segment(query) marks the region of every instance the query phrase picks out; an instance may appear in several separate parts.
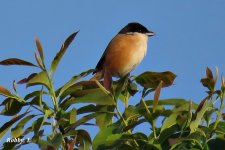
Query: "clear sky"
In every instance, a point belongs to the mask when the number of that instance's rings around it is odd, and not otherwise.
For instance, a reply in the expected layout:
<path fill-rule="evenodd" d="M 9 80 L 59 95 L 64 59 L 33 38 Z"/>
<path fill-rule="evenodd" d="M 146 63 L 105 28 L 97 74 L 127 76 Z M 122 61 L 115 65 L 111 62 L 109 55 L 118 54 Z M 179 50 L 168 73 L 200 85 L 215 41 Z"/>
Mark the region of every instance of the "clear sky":
<path fill-rule="evenodd" d="M 34 54 L 35 46 L 34 37 L 38 36 L 44 47 L 46 63 L 49 67 L 51 61 L 67 36 L 80 29 L 80 31 L 75 40 L 63 58 L 55 75 L 55 86 L 58 87 L 67 81 L 74 75 L 90 68 L 94 68 L 108 43 L 117 33 L 123 26 L 130 22 L 139 22 L 157 34 L 149 40 L 147 55 L 143 61 L 131 74 L 137 75 L 145 71 L 165 71 L 169 70 L 175 73 L 177 76 L 173 86 L 162 90 L 160 98 L 180 97 L 193 100 L 198 103 L 205 95 L 205 89 L 200 83 L 200 78 L 205 76 L 205 68 L 209 65 L 215 72 L 215 66 L 218 66 L 220 73 L 225 74 L 225 0 L 192 0 L 184 1 L 178 0 L 168 1 L 156 0 L 158 1 L 148 0 L 137 1 L 133 0 L 112 0 L 108 1 L 100 0 L 79 0 L 75 1 L 71 0 L 63 1 L 43 0 L 35 1 L 25 0 L 9 2 L 11 1 L 0 1 L 0 60 L 12 57 L 16 57 L 35 62 Z M 6 67 L 0 66 L 0 84 L 12 89 L 11 83 L 14 79 L 17 81 L 25 77 L 36 70 L 28 67 Z M 19 92 L 23 96 L 26 91 L 23 86 L 18 86 Z M 133 104 L 139 102 L 134 100 Z"/>

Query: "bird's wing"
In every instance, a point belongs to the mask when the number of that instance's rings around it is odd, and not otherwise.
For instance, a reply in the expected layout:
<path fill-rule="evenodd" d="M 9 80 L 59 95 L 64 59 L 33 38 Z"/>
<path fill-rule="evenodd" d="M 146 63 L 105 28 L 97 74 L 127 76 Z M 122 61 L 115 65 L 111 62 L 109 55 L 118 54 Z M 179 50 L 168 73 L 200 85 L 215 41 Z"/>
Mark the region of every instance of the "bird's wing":
<path fill-rule="evenodd" d="M 100 59 L 95 68 L 97 70 L 92 73 L 95 73 L 102 70 L 103 68 L 104 63 L 106 54 L 110 46 L 110 45 L 115 37 L 109 42 L 109 43 L 106 48 L 103 54 Z"/>

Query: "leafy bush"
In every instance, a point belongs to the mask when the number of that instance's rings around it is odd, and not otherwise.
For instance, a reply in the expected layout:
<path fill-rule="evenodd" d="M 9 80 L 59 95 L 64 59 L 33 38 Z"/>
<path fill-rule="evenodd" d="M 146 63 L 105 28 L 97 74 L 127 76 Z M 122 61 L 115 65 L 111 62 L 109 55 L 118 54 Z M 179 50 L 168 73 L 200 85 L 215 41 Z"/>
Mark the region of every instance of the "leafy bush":
<path fill-rule="evenodd" d="M 217 68 L 215 76 L 209 68 L 206 69 L 206 77 L 201 79 L 201 83 L 208 89 L 208 95 L 201 101 L 199 105 L 189 100 L 178 98 L 159 99 L 161 89 L 172 85 L 176 75 L 169 71 L 163 72 L 145 72 L 137 76 L 125 77 L 113 82 L 113 87 L 112 91 L 108 91 L 102 86 L 101 81 L 96 81 L 84 80 L 83 78 L 95 71 L 90 69 L 72 77 L 69 81 L 59 88 L 55 89 L 53 80 L 53 76 L 61 59 L 69 46 L 77 34 L 77 31 L 67 38 L 54 58 L 52 62 L 49 70 L 46 68 L 43 50 L 40 42 L 36 37 L 36 44 L 38 53 L 34 52 L 37 65 L 21 59 L 16 58 L 12 58 L 0 61 L 0 65 L 22 65 L 34 67 L 38 67 L 40 72 L 32 74 L 18 82 L 13 82 L 13 92 L 7 89 L 3 86 L 0 86 L 0 94 L 5 97 L 1 104 L 2 108 L 1 115 L 12 117 L 10 121 L 4 123 L 0 129 L 0 140 L 10 130 L 12 138 L 19 139 L 23 139 L 28 133 L 33 135 L 30 141 L 15 142 L 11 143 L 7 142 L 3 144 L 2 148 L 7 150 L 18 148 L 26 144 L 35 143 L 42 149 L 52 150 L 53 149 L 74 149 L 85 150 L 92 149 L 96 150 L 117 149 L 137 150 L 140 149 L 144 150 L 191 149 L 215 149 L 219 150 L 225 148 L 225 121 L 224 123 L 225 114 L 222 113 L 224 106 L 225 80 L 221 76 L 221 88 L 216 90 L 216 84 L 218 76 L 218 70 Z M 24 84 L 28 87 L 37 86 L 36 90 L 22 97 L 17 94 L 16 84 Z M 86 129 L 79 128 L 81 125 L 98 126 L 100 129 L 92 141 Z M 150 135 L 139 132 L 133 132 L 134 128 L 144 123 L 150 124 Z M 138 91 L 142 93 L 139 102 L 135 105 L 129 105 L 129 99 Z M 118 99 L 125 103 L 125 109 L 123 113 L 119 110 L 117 105 Z M 52 129 L 52 133 L 48 135 L 43 134 L 47 126 Z M 154 94 L 154 100 L 148 100 L 145 99 L 148 94 Z M 46 100 L 48 96 L 52 100 L 52 104 Z M 31 122 L 31 126 L 26 127 L 29 122 Z M 159 121 L 159 117 L 163 118 L 162 122 Z M 156 123 L 162 125 L 157 128 Z M 77 106 L 78 103 L 84 104 Z"/>

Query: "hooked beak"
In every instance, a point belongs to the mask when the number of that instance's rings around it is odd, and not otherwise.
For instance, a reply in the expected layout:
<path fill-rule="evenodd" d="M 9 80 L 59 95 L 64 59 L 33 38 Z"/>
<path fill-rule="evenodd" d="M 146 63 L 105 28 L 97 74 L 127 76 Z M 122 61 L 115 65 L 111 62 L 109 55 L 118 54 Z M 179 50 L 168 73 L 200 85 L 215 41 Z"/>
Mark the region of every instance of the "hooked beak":
<path fill-rule="evenodd" d="M 154 32 L 150 31 L 145 34 L 148 36 L 154 36 L 156 34 Z"/>

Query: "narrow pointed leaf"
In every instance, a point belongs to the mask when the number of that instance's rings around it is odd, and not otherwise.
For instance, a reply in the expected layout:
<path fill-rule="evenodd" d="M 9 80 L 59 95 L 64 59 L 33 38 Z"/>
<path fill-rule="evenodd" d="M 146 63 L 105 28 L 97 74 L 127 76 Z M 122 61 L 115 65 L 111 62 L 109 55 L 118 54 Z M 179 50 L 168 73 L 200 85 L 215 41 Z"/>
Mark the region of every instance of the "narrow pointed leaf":
<path fill-rule="evenodd" d="M 47 73 L 46 71 L 43 71 L 37 74 L 27 82 L 27 86 L 30 87 L 28 86 L 39 85 L 43 85 L 47 87 L 49 90 L 50 86 L 50 85 Z"/>
<path fill-rule="evenodd" d="M 113 98 L 108 94 L 103 91 L 101 90 L 103 89 L 97 88 L 95 89 L 90 89 L 78 91 L 73 94 L 76 95 L 74 94 L 79 95 L 81 96 L 77 97 L 79 96 L 72 98 L 74 99 L 69 99 L 64 103 L 62 105 L 63 107 L 67 107 L 73 104 L 78 103 L 93 103 L 101 105 L 115 105 L 115 102 Z"/>
<path fill-rule="evenodd" d="M 34 52 L 35 58 L 37 62 L 41 69 L 42 68 L 43 70 L 43 67 L 44 69 L 43 64 L 36 52 Z"/>
<path fill-rule="evenodd" d="M 23 98 L 26 100 L 27 100 L 34 97 L 39 96 L 43 94 L 47 94 L 47 92 L 43 91 L 39 90 L 41 91 L 37 90 L 39 91 L 34 91 L 28 94 Z"/>
<path fill-rule="evenodd" d="M 205 88 L 206 86 L 209 90 L 209 91 L 213 92 L 215 87 L 217 75 L 216 74 L 215 78 L 213 78 L 213 74 L 211 70 L 207 67 L 206 70 L 206 77 L 201 79 L 200 81 Z"/>
<path fill-rule="evenodd" d="M 195 116 L 195 120 L 193 120 L 190 124 L 191 133 L 195 132 L 199 125 L 201 120 L 203 117 L 203 116 L 205 113 L 208 107 L 208 101 L 209 97 L 206 97 L 199 105 L 196 111 Z"/>
<path fill-rule="evenodd" d="M 4 100 L 2 104 L 0 104 L 5 106 L 3 110 L 2 110 L 0 114 L 2 115 L 11 116 L 15 115 L 19 113 L 21 109 L 25 104 L 21 102 L 16 99 L 12 98 L 6 98 L 8 99 Z"/>
<path fill-rule="evenodd" d="M 168 118 L 167 117 L 163 123 L 162 127 L 161 128 L 161 132 L 160 130 L 161 133 L 166 129 L 171 127 L 177 123 L 177 116 L 181 113 L 179 112 L 176 112 L 172 113 Z"/>
<path fill-rule="evenodd" d="M 225 92 L 225 80 L 223 76 L 221 76 L 221 88 L 222 92 Z"/>
<path fill-rule="evenodd" d="M 92 104 L 88 105 L 86 105 L 77 109 L 77 114 L 81 114 L 93 112 L 97 112 L 96 111 L 98 108 L 99 107 L 101 106 L 96 106 Z"/>
<path fill-rule="evenodd" d="M 94 138 L 93 141 L 93 145 L 92 145 L 94 150 L 96 150 L 101 149 L 101 145 L 102 147 L 105 143 L 108 137 L 112 136 L 113 134 L 117 134 L 121 133 L 122 134 L 119 128 L 119 125 L 115 124 L 109 126 L 108 127 L 101 130 L 98 133 Z"/>
<path fill-rule="evenodd" d="M 162 99 L 158 101 L 158 105 L 170 105 L 179 106 L 183 105 L 187 103 L 188 103 L 190 102 L 184 99 L 178 98 L 172 98 L 170 99 Z M 148 106 L 154 105 L 153 104 L 153 100 L 147 100 L 145 101 Z M 193 109 L 197 109 L 198 105 L 196 103 L 192 102 L 192 105 Z M 138 105 L 140 105 L 139 103 Z"/>
<path fill-rule="evenodd" d="M 74 107 L 70 112 L 70 124 L 72 124 L 76 122 L 77 111 Z"/>
<path fill-rule="evenodd" d="M 178 132 L 179 128 L 180 127 L 176 124 L 174 125 L 170 126 L 172 127 L 167 128 L 161 132 L 159 136 L 157 141 L 160 143 L 162 143 L 170 137 L 172 136 L 170 135 L 172 135 L 177 132 Z"/>
<path fill-rule="evenodd" d="M 32 73 L 32 74 L 28 76 L 28 77 L 21 80 L 16 83 L 18 84 L 24 84 L 28 82 L 30 80 L 38 74 L 36 73 Z"/>
<path fill-rule="evenodd" d="M 91 143 L 92 145 L 90 136 L 88 132 L 84 130 L 77 130 L 77 134 L 79 143 L 76 144 L 79 144 L 78 150 L 89 150 L 91 147 Z"/>
<path fill-rule="evenodd" d="M 22 114 L 15 117 L 9 121 L 5 123 L 5 124 L 1 126 L 0 131 L 0 141 L 2 138 L 12 125 L 16 122 L 22 118 L 28 113 L 30 112 L 26 112 Z"/>
<path fill-rule="evenodd" d="M 112 120 L 114 113 L 115 106 L 102 106 L 98 111 L 97 113 L 96 111 L 96 124 L 100 127 L 98 128 L 102 129 L 106 127 L 110 124 L 112 124 Z"/>
<path fill-rule="evenodd" d="M 16 81 L 14 79 L 13 84 L 13 88 L 15 92 L 17 92 L 16 85 Z"/>
<path fill-rule="evenodd" d="M 30 115 L 28 116 L 27 116 L 20 121 L 15 127 L 11 129 L 11 136 L 14 138 L 16 138 L 22 135 L 23 131 L 22 133 L 24 127 L 27 122 L 36 116 L 37 115 Z"/>
<path fill-rule="evenodd" d="M 0 85 L 0 95 L 2 95 L 8 97 L 12 97 L 13 96 L 10 91 L 3 86 Z"/>
<path fill-rule="evenodd" d="M 0 65 L 18 65 L 31 66 L 38 67 L 32 63 L 21 59 L 15 58 L 10 58 L 8 59 L 7 59 L 0 61 Z"/>
<path fill-rule="evenodd" d="M 72 131 L 79 126 L 86 123 L 90 120 L 96 117 L 96 114 L 94 113 L 90 113 L 92 114 L 89 114 L 85 116 L 84 116 L 78 120 L 74 123 L 70 125 L 70 126 L 65 129 L 65 133 L 70 133 L 68 132 Z"/>
<path fill-rule="evenodd" d="M 88 75 L 94 71 L 95 70 L 91 69 L 89 70 L 88 70 L 84 72 L 83 72 L 80 74 L 72 77 L 61 89 L 58 95 L 59 96 L 65 91 L 73 85 L 74 83 L 75 82 L 80 79 Z"/>
<path fill-rule="evenodd" d="M 34 131 L 35 136 L 39 131 L 43 124 L 45 119 L 44 115 L 43 117 L 41 117 L 34 121 L 32 125 L 32 128 Z"/>
<path fill-rule="evenodd" d="M 53 137 L 53 140 L 52 138 L 51 142 L 54 146 L 57 150 L 60 146 L 63 140 L 62 134 L 58 133 Z"/>
<path fill-rule="evenodd" d="M 219 70 L 217 66 L 216 68 L 216 73 L 214 79 L 215 84 L 216 83 L 218 78 Z"/>
<path fill-rule="evenodd" d="M 207 67 L 206 70 L 206 77 L 210 79 L 213 79 L 213 74 L 210 68 Z"/>
<path fill-rule="evenodd" d="M 51 65 L 51 69 L 50 69 L 53 74 L 55 72 L 58 65 L 58 64 L 66 51 L 69 46 L 77 34 L 79 32 L 74 32 L 76 33 L 71 34 L 65 41 L 62 45 L 60 50 L 56 55 L 53 60 L 52 64 Z"/>
<path fill-rule="evenodd" d="M 42 62 L 44 62 L 44 56 L 42 46 L 38 38 L 36 37 L 35 36 L 35 40 L 37 48 L 37 49 L 41 58 Z"/>
<path fill-rule="evenodd" d="M 155 91 L 153 105 L 153 114 L 155 111 L 156 107 L 158 103 L 161 90 L 163 82 L 161 81 L 157 87 Z"/>
<path fill-rule="evenodd" d="M 40 139 L 38 139 L 37 143 L 40 149 L 43 150 L 55 150 L 54 145 L 49 141 L 44 140 Z"/>

